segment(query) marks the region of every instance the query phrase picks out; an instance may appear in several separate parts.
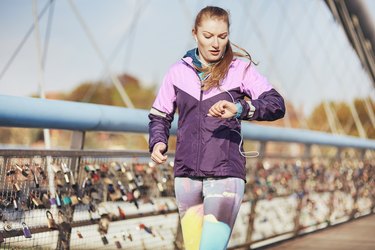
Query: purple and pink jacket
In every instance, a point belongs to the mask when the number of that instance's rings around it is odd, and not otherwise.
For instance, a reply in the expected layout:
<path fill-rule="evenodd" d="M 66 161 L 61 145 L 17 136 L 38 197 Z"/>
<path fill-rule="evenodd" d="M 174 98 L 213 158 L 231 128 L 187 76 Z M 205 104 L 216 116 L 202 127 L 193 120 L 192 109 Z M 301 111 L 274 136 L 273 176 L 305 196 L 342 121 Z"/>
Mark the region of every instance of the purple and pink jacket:
<path fill-rule="evenodd" d="M 178 111 L 178 120 L 177 141 L 174 166 L 174 177 L 236 177 L 246 180 L 245 159 L 239 152 L 239 146 L 241 139 L 240 135 L 233 130 L 240 132 L 242 126 L 234 119 L 223 119 L 207 116 L 208 111 L 212 105 L 221 100 L 233 101 L 232 97 L 243 106 L 239 120 L 248 120 L 271 121 L 284 117 L 285 107 L 283 98 L 271 85 L 264 76 L 258 73 L 253 64 L 247 68 L 248 62 L 234 58 L 230 66 L 227 76 L 223 79 L 220 88 L 213 88 L 207 91 L 201 91 L 201 81 L 193 64 L 194 56 L 193 50 L 188 52 L 182 60 L 171 66 L 165 77 L 149 114 L 149 148 L 151 153 L 155 143 L 162 142 L 168 145 L 169 131 L 177 107 Z M 250 98 L 250 102 L 245 102 L 244 97 Z"/>

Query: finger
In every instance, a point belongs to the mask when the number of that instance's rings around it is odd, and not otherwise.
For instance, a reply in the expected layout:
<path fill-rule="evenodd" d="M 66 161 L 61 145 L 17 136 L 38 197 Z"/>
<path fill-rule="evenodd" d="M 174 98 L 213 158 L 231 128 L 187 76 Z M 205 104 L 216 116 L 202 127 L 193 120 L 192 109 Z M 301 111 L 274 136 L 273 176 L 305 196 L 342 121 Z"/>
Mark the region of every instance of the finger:
<path fill-rule="evenodd" d="M 160 164 L 163 162 L 161 162 L 157 159 L 155 157 L 151 156 L 152 161 L 156 163 L 156 164 Z"/>
<path fill-rule="evenodd" d="M 165 162 L 167 158 L 167 156 L 163 155 L 161 152 L 157 151 L 156 151 L 152 153 L 152 156 L 155 160 L 155 162 L 160 163 L 158 164 Z"/>
<path fill-rule="evenodd" d="M 221 114 L 214 111 L 215 110 L 210 109 L 208 113 L 209 116 L 213 117 L 217 117 L 221 115 Z"/>
<path fill-rule="evenodd" d="M 160 157 L 155 153 L 154 152 L 151 156 L 152 160 L 156 163 L 158 164 L 162 163 L 162 161 L 161 157 Z"/>
<path fill-rule="evenodd" d="M 216 105 L 215 105 L 210 108 L 209 113 L 213 115 L 214 116 L 220 116 L 222 113 L 221 109 Z"/>
<path fill-rule="evenodd" d="M 213 106 L 213 108 L 216 112 L 221 113 L 223 112 L 225 108 L 223 107 L 225 107 L 225 103 L 221 101 L 218 102 L 218 103 Z"/>

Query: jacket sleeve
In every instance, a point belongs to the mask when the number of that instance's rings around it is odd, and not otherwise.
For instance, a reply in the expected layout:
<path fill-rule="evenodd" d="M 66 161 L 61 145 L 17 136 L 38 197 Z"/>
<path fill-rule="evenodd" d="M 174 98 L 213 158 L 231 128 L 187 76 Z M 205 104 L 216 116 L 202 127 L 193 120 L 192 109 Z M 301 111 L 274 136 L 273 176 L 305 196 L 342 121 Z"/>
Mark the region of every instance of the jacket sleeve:
<path fill-rule="evenodd" d="M 285 106 L 283 97 L 277 92 L 264 76 L 261 75 L 256 69 L 254 65 L 250 65 L 250 66 L 246 71 L 243 80 L 242 85 L 243 91 L 250 99 L 251 101 L 239 100 L 242 106 L 242 112 L 239 118 L 243 120 L 273 121 L 284 117 L 285 113 Z"/>
<path fill-rule="evenodd" d="M 149 125 L 149 151 L 152 152 L 154 145 L 159 142 L 163 142 L 167 147 L 166 152 L 168 147 L 169 130 L 171 126 L 173 119 L 176 107 L 176 96 L 174 88 L 172 81 L 171 73 L 169 71 L 164 78 L 161 86 L 148 116 L 150 120 Z"/>

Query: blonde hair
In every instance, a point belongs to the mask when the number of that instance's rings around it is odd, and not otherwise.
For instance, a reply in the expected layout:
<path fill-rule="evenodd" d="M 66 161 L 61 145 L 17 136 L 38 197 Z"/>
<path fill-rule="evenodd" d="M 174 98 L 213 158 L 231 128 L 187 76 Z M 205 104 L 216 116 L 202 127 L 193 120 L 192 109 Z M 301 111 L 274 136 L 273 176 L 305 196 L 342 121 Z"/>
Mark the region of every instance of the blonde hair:
<path fill-rule="evenodd" d="M 208 90 L 215 87 L 219 87 L 221 80 L 225 78 L 229 70 L 230 65 L 234 57 L 241 57 L 248 58 L 250 62 L 249 63 L 246 69 L 250 66 L 253 61 L 249 53 L 244 49 L 228 41 L 224 55 L 221 60 L 216 63 L 212 65 L 207 66 L 203 66 L 202 68 L 197 67 L 197 70 L 203 72 L 203 77 L 205 78 L 203 87 L 201 88 L 204 90 Z M 200 11 L 197 15 L 195 21 L 194 28 L 196 31 L 204 19 L 209 18 L 216 18 L 223 21 L 227 23 L 228 31 L 230 26 L 229 16 L 229 12 L 219 7 L 213 6 L 207 6 Z M 231 45 L 240 50 L 242 52 L 233 51 Z"/>

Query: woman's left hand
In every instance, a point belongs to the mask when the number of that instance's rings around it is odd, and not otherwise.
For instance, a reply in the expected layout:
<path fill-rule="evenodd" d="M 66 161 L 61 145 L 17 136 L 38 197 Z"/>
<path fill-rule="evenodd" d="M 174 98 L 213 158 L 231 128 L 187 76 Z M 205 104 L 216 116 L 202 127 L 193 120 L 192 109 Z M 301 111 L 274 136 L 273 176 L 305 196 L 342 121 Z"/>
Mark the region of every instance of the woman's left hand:
<path fill-rule="evenodd" d="M 210 116 L 220 118 L 231 118 L 235 116 L 237 112 L 237 108 L 235 104 L 231 102 L 225 100 L 221 100 L 214 104 L 209 110 L 207 115 Z"/>

